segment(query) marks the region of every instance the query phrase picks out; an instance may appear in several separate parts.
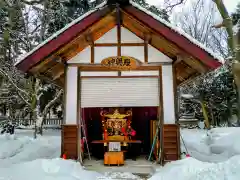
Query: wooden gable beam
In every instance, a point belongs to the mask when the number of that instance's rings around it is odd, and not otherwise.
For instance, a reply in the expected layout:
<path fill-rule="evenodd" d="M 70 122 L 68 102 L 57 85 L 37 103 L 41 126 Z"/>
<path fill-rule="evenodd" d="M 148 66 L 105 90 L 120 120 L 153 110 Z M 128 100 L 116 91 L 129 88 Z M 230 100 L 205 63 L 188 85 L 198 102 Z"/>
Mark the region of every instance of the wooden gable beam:
<path fill-rule="evenodd" d="M 143 24 L 151 29 L 151 30 L 164 37 L 170 42 L 174 43 L 181 49 L 193 57 L 194 57 L 200 61 L 211 69 L 215 69 L 221 65 L 221 63 L 216 60 L 204 50 L 198 46 L 194 44 L 185 37 L 178 33 L 177 33 L 173 30 L 157 20 L 150 15 L 133 6 L 127 6 L 123 8 L 125 12 L 141 22 Z"/>
<path fill-rule="evenodd" d="M 54 74 L 53 78 L 53 82 L 54 81 L 61 78 L 64 74 L 64 70 L 62 70 Z"/>
<path fill-rule="evenodd" d="M 94 49 L 94 41 L 91 33 L 88 33 L 86 36 L 86 40 L 89 44 L 91 49 L 91 62 L 90 60 L 91 64 L 94 64 L 94 53 L 95 55 L 94 51 L 95 47 Z"/>
<path fill-rule="evenodd" d="M 57 78 L 58 79 L 64 74 L 64 70 L 60 70 L 59 72 L 54 73 L 53 80 L 54 82 Z"/>
<path fill-rule="evenodd" d="M 176 55 L 176 59 L 173 63 L 173 66 L 176 67 L 180 62 L 184 62 L 187 66 L 201 73 L 206 73 L 207 71 L 206 67 L 199 61 L 195 59 L 190 58 L 189 56 L 184 53 L 180 53 Z"/>
<path fill-rule="evenodd" d="M 197 72 L 195 73 L 194 73 L 187 78 L 183 81 L 182 80 L 179 84 L 178 82 L 178 86 L 186 85 L 192 82 L 197 76 L 201 75 L 201 74 Z"/>
<path fill-rule="evenodd" d="M 151 29 L 147 27 L 138 20 L 133 16 L 122 10 L 123 18 L 123 25 L 130 31 L 140 38 L 144 40 L 146 39 L 145 34 L 149 35 L 150 37 L 148 44 L 157 49 L 162 53 L 167 56 L 171 58 L 175 56 L 174 55 L 172 51 L 168 51 L 164 50 L 167 49 L 164 44 L 155 42 L 159 41 L 159 37 L 162 41 L 163 39 L 163 37 L 161 37 L 155 32 Z M 140 46 L 145 46 L 146 42 L 142 43 L 136 43 Z M 171 43 L 171 46 L 174 46 L 174 49 L 176 49 L 175 45 Z M 158 46 L 158 44 L 161 44 L 161 47 Z M 165 37 L 164 40 L 165 41 L 166 41 Z"/>
<path fill-rule="evenodd" d="M 59 63 L 57 64 L 47 71 L 45 71 L 42 75 L 50 76 L 54 79 L 58 79 L 54 76 L 60 72 L 64 70 L 64 66 L 66 66 L 62 63 Z"/>
<path fill-rule="evenodd" d="M 149 34 L 144 34 L 144 62 L 147 63 L 148 63 L 148 44 L 149 44 L 151 39 L 151 35 Z"/>
<path fill-rule="evenodd" d="M 120 8 L 118 3 L 117 5 L 116 3 L 116 16 L 117 32 L 117 46 L 118 50 L 117 53 L 118 51 L 118 56 L 121 56 L 121 21 L 122 21 Z"/>
<path fill-rule="evenodd" d="M 51 84 L 53 84 L 60 88 L 63 88 L 63 83 L 59 80 L 55 80 L 55 81 L 51 78 L 45 75 L 39 74 L 41 73 L 36 73 L 36 76 L 40 79 L 45 81 Z"/>
<path fill-rule="evenodd" d="M 118 43 L 94 43 L 94 46 L 97 47 L 114 47 L 115 45 L 115 47 L 119 45 Z M 146 44 L 142 43 L 120 43 L 120 46 L 143 46 Z"/>
<path fill-rule="evenodd" d="M 115 21 L 114 23 L 113 13 L 112 11 L 109 15 L 105 16 L 97 22 L 91 26 L 90 26 L 80 34 L 77 36 L 70 42 L 66 44 L 48 57 L 38 65 L 37 65 L 32 68 L 34 72 L 35 71 L 41 70 L 45 68 L 45 66 L 51 66 L 51 63 L 57 56 L 62 57 L 67 61 L 76 55 L 89 45 L 89 47 L 92 41 L 91 38 L 94 38 L 94 41 L 101 36 L 101 33 L 104 33 L 108 31 L 116 25 Z M 100 34 L 94 35 L 95 32 L 101 32 Z M 90 36 L 90 39 L 85 37 Z M 106 26 L 106 23 L 108 23 L 108 26 Z M 87 39 L 89 39 L 89 42 L 87 42 Z"/>
<path fill-rule="evenodd" d="M 174 68 L 177 64 L 178 64 L 183 61 L 183 57 L 181 55 L 177 55 L 174 62 L 173 63 Z"/>
<path fill-rule="evenodd" d="M 43 45 L 36 51 L 30 55 L 25 58 L 21 63 L 17 64 L 17 68 L 24 72 L 28 71 L 38 63 L 53 53 L 57 51 L 62 47 L 67 44 L 71 42 L 77 35 L 82 33 L 89 27 L 93 24 L 97 22 L 108 14 L 111 13 L 112 9 L 107 6 L 106 6 L 101 9 L 95 12 L 90 14 L 75 24 L 71 26 L 56 37 L 51 40 L 47 43 Z"/>
<path fill-rule="evenodd" d="M 117 31 L 117 55 L 120 56 L 121 56 L 121 31 L 122 17 L 120 9 L 120 6 L 117 2 L 116 7 L 116 15 Z M 118 76 L 121 76 L 121 71 L 118 71 Z"/>

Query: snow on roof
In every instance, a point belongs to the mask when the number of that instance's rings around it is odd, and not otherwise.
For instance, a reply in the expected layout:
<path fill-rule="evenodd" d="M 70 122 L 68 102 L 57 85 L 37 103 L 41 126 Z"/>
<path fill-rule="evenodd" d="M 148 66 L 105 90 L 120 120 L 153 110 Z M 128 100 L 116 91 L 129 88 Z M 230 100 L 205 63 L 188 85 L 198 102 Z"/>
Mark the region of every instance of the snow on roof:
<path fill-rule="evenodd" d="M 198 46 L 207 52 L 213 57 L 217 60 L 219 60 L 222 64 L 224 61 L 224 59 L 220 56 L 215 53 L 210 49 L 205 46 L 195 39 L 186 33 L 181 29 L 169 23 L 165 20 L 155 14 L 154 14 L 145 8 L 136 3 L 131 0 L 130 0 L 130 4 L 137 8 L 138 9 L 146 13 L 163 24 L 176 32 L 181 35 L 188 39 L 189 41 Z M 107 1 L 104 1 L 104 2 L 100 4 L 93 9 L 87 12 L 58 31 L 44 41 L 34 48 L 29 52 L 25 54 L 20 55 L 14 65 L 16 66 L 18 64 L 22 61 L 27 57 L 29 56 L 39 49 L 50 41 L 58 36 L 66 30 L 77 23 L 83 19 L 96 11 L 106 5 Z"/>
<path fill-rule="evenodd" d="M 136 3 L 131 0 L 130 0 L 130 4 L 140 10 L 144 12 L 152 17 L 163 24 L 176 32 L 181 35 L 188 39 L 191 42 L 204 50 L 210 54 L 215 59 L 223 63 L 224 61 L 223 57 L 222 57 L 218 55 L 201 43 L 188 34 L 183 31 L 183 30 L 178 27 L 171 24 L 165 20 L 155 14 L 151 12 L 145 8 Z"/>
<path fill-rule="evenodd" d="M 25 58 L 29 56 L 46 44 L 50 41 L 57 37 L 58 36 L 66 30 L 80 21 L 86 17 L 90 15 L 99 9 L 106 5 L 106 1 L 104 1 L 104 2 L 98 5 L 93 9 L 87 12 L 81 16 L 65 26 L 65 27 L 61 29 L 48 38 L 44 41 L 34 48 L 29 52 L 21 55 L 18 57 L 14 65 L 15 66 L 25 59 Z"/>

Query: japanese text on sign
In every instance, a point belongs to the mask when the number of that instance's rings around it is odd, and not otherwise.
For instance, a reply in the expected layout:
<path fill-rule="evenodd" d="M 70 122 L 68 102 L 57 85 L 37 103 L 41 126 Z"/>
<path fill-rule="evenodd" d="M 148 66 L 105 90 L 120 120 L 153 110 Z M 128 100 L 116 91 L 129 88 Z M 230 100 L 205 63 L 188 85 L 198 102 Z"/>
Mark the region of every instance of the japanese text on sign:
<path fill-rule="evenodd" d="M 110 68 L 121 69 L 132 69 L 136 68 L 137 64 L 136 60 L 130 57 L 122 56 L 118 57 L 110 57 L 106 59 L 104 59 L 101 63 L 101 64 Z"/>
<path fill-rule="evenodd" d="M 121 66 L 130 66 L 130 59 L 126 58 L 127 59 L 122 59 L 122 57 L 115 57 L 117 58 L 113 58 L 108 61 L 108 65 L 110 66 L 114 65 Z"/>

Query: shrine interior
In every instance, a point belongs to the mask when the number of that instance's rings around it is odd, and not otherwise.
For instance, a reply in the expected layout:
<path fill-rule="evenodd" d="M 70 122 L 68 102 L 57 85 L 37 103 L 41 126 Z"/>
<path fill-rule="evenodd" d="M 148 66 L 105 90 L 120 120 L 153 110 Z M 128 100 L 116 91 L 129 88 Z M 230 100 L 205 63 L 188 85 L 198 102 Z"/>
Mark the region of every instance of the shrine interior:
<path fill-rule="evenodd" d="M 103 143 L 107 140 L 109 142 L 121 142 L 121 148 L 119 151 L 124 151 L 124 159 L 129 159 L 136 160 L 143 157 L 147 159 L 150 153 L 154 136 L 156 132 L 157 121 L 158 117 L 157 113 L 158 111 L 158 107 L 140 107 L 114 108 L 82 108 L 82 118 L 84 119 L 85 125 L 87 144 L 84 142 L 84 159 L 88 159 L 89 156 L 86 145 L 88 144 L 90 151 L 91 159 L 102 160 L 104 159 L 104 155 L 108 150 L 110 144 Z M 126 123 L 124 123 L 118 127 L 120 129 L 119 133 L 115 132 L 116 128 L 116 122 L 122 120 Z M 128 131 L 128 127 L 135 132 L 130 135 L 123 134 Z M 153 161 L 155 157 L 156 150 L 153 153 Z M 124 141 L 127 135 L 128 141 Z M 109 120 L 113 121 L 110 123 L 107 121 Z M 102 116 L 105 112 L 106 116 Z M 126 130 L 122 127 L 126 127 Z M 112 132 L 110 132 L 111 130 L 112 127 Z M 84 133 L 81 134 L 84 136 Z"/>

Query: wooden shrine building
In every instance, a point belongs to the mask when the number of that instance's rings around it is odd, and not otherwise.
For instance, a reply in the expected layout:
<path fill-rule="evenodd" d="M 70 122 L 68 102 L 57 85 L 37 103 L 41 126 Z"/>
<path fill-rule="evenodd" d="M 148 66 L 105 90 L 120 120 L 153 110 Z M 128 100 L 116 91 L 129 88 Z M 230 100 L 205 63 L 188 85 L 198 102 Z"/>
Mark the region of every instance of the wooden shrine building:
<path fill-rule="evenodd" d="M 119 0 L 118 4 L 103 3 L 78 18 L 25 55 L 15 66 L 25 73 L 35 74 L 40 78 L 51 81 L 64 88 L 64 121 L 62 127 L 62 154 L 66 154 L 67 158 L 83 160 L 88 147 L 92 156 L 104 159 L 104 164 L 124 164 L 124 159 L 137 154 L 144 154 L 149 155 L 153 142 L 156 137 L 153 156 L 162 163 L 168 161 L 180 159 L 179 129 L 177 119 L 176 87 L 192 78 L 215 69 L 221 65 L 221 59 L 211 51 L 177 28 L 134 2 L 125 0 Z M 160 125 L 159 133 L 155 137 L 158 121 Z M 88 143 L 81 143 L 84 135 Z M 138 153 L 132 150 L 139 150 Z"/>

